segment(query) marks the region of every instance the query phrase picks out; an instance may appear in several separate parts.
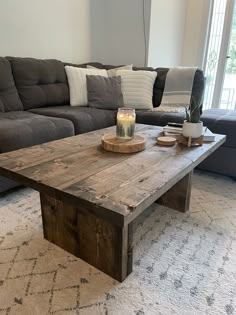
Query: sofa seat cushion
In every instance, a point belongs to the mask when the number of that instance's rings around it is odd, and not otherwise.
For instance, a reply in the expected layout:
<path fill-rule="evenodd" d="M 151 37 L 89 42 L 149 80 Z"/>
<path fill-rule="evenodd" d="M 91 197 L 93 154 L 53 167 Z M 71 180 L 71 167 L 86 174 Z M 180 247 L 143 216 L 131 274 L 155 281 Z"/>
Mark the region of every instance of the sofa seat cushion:
<path fill-rule="evenodd" d="M 0 112 L 4 112 L 13 111 L 23 110 L 23 105 L 21 101 L 17 90 L 15 84 L 10 63 L 6 58 L 0 57 Z"/>
<path fill-rule="evenodd" d="M 204 125 L 208 127 L 213 133 L 224 134 L 227 136 L 226 141 L 222 146 L 236 148 L 236 111 L 234 110 L 213 109 L 209 109 L 209 110 L 204 111 L 201 120 L 203 121 Z"/>
<path fill-rule="evenodd" d="M 56 118 L 46 117 L 27 112 L 20 111 L 18 112 L 0 113 L 0 153 L 6 152 L 47 142 L 75 135 L 74 134 L 74 128 L 72 123 L 68 120 Z"/>
<path fill-rule="evenodd" d="M 91 131 L 108 127 L 116 124 L 116 111 L 99 109 L 87 107 L 79 107 L 73 106 L 75 107 L 69 106 L 60 106 L 43 108 L 33 109 L 29 111 L 31 112 L 46 116 L 64 118 L 69 120 L 74 123 L 75 133 L 78 134 L 85 133 Z"/>
<path fill-rule="evenodd" d="M 184 121 L 185 117 L 185 113 L 177 113 L 167 112 L 143 111 L 136 111 L 136 122 L 142 124 L 154 125 L 159 126 L 163 126 L 167 125 L 168 122 L 174 122 L 181 123 Z"/>
<path fill-rule="evenodd" d="M 63 62 L 53 59 L 47 60 L 43 60 L 31 58 L 24 58 L 8 57 L 9 62 L 10 61 L 17 89 L 25 110 L 35 108 L 46 106 L 60 105 L 69 104 L 69 89 Z"/>

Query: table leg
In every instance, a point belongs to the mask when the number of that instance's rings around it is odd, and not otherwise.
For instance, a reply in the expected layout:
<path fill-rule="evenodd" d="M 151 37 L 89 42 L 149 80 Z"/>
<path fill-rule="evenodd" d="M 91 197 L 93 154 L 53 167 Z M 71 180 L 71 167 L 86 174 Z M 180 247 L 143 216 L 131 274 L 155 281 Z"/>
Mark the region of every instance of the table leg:
<path fill-rule="evenodd" d="M 164 194 L 157 200 L 158 203 L 167 207 L 177 210 L 181 212 L 185 212 L 189 210 L 191 192 L 192 180 L 192 174 L 193 172 L 191 171 Z"/>
<path fill-rule="evenodd" d="M 132 244 L 133 228 L 132 223 L 122 228 L 94 215 L 90 210 L 78 203 L 76 207 L 72 205 L 56 199 L 46 194 L 40 193 L 43 224 L 44 237 L 49 241 L 61 247 L 72 254 L 80 258 L 119 281 L 123 281 L 132 271 Z"/>

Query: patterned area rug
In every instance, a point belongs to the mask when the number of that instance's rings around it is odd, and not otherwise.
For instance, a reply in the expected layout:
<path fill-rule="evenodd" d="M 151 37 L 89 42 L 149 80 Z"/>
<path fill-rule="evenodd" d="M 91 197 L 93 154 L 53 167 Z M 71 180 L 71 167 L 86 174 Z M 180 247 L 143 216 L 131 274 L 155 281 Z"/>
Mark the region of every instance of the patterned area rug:
<path fill-rule="evenodd" d="M 183 214 L 167 208 L 155 205 L 149 208 L 144 217 L 138 220 L 135 233 L 134 271 L 123 283 L 119 283 L 89 265 L 43 239 L 39 199 L 38 193 L 30 189 L 21 189 L 1 197 L 0 202 L 0 315 L 39 315 L 50 314 L 67 315 L 71 314 L 90 315 L 130 315 L 177 314 L 181 315 L 202 314 L 236 314 L 236 182 L 228 178 L 201 173 L 195 173 L 190 212 Z"/>

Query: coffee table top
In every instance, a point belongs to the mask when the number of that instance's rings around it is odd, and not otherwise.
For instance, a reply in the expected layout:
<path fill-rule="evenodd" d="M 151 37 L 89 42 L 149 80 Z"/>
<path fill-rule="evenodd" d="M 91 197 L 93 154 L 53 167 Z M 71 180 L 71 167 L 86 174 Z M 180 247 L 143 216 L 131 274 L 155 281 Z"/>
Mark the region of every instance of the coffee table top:
<path fill-rule="evenodd" d="M 0 155 L 0 175 L 7 177 L 39 191 L 50 195 L 58 199 L 75 204 L 88 204 L 92 211 L 120 226 L 127 224 L 131 221 L 200 163 L 224 142 L 226 137 L 218 134 L 215 142 L 204 143 L 202 146 L 190 148 L 180 145 L 176 145 L 172 147 L 163 147 L 156 145 L 156 139 L 161 131 L 161 127 L 137 124 L 135 133 L 147 137 L 146 149 L 142 152 L 130 154 L 115 153 L 106 151 L 100 145 L 102 135 L 115 132 L 115 126 L 88 133 L 6 153 Z"/>

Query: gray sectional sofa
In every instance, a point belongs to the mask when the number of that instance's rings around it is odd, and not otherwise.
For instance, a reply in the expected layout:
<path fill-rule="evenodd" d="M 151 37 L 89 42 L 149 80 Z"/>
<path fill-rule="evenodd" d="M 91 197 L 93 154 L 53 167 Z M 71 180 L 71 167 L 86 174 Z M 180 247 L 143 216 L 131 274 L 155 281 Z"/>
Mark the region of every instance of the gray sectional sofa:
<path fill-rule="evenodd" d="M 99 109 L 87 107 L 71 107 L 69 99 L 69 88 L 63 62 L 56 60 L 42 60 L 30 58 L 0 57 L 0 153 L 6 152 L 87 132 L 111 126 L 116 124 L 116 111 Z M 234 111 L 211 110 L 203 113 L 202 119 L 207 126 L 214 132 L 226 134 L 227 138 L 225 145 L 218 150 L 200 166 L 200 168 L 236 177 L 236 141 L 234 136 L 236 132 L 236 115 Z M 175 114 L 159 112 L 137 111 L 137 123 L 151 124 L 163 126 L 170 121 L 182 122 L 184 118 L 182 114 Z M 158 75 L 154 85 L 153 94 L 153 106 L 159 106 L 163 92 L 167 68 L 134 68 L 134 70 L 146 69 L 152 71 L 157 71 Z M 204 78 L 202 70 L 197 70 L 195 75 L 192 93 L 197 99 L 202 99 L 204 88 Z M 13 188 L 17 183 L 1 177 L 0 182 L 0 192 Z M 88 63 L 100 68 L 110 69 L 114 66 L 106 66 L 99 63 Z M 86 67 L 87 63 L 74 66 Z"/>

